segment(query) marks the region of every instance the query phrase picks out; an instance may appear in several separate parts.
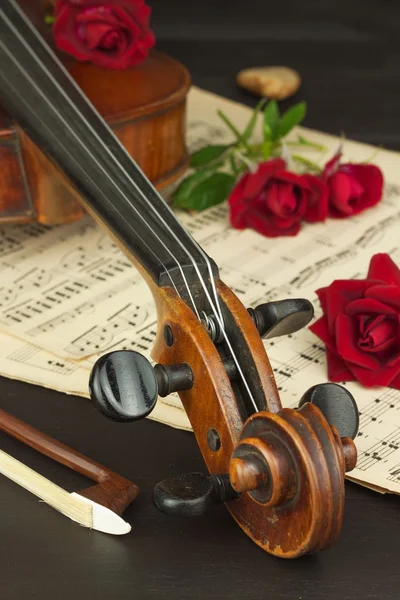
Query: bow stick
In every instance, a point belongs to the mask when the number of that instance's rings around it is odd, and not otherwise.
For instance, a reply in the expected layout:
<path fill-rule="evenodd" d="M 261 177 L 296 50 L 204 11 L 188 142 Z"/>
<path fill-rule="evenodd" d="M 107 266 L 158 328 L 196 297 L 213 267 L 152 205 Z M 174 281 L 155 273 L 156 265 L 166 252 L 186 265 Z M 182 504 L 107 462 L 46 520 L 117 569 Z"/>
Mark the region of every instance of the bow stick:
<path fill-rule="evenodd" d="M 0 408 L 0 429 L 9 435 L 65 466 L 97 482 L 95 486 L 71 494 L 14 458 L 0 450 L 0 472 L 41 499 L 64 515 L 86 527 L 110 534 L 121 535 L 130 532 L 131 526 L 120 517 L 130 503 L 137 497 L 139 490 L 135 484 L 29 425 Z"/>
<path fill-rule="evenodd" d="M 353 439 L 357 433 L 358 413 L 354 400 L 347 390 L 331 383 L 313 387 L 302 398 L 297 409 L 283 408 L 262 339 L 291 333 L 306 325 L 314 315 L 311 303 L 302 299 L 274 301 L 248 310 L 221 280 L 217 266 L 184 228 L 75 83 L 14 0 L 3 0 L 0 7 L 0 101 L 16 122 L 79 191 L 82 201 L 93 216 L 105 225 L 148 283 L 157 307 L 158 331 L 153 353 L 155 368 L 137 352 L 119 351 L 106 354 L 97 361 L 90 378 L 91 398 L 102 413 L 113 420 L 127 422 L 146 417 L 154 407 L 158 397 L 178 391 L 210 474 L 195 473 L 162 482 L 154 490 L 154 503 L 166 514 L 196 515 L 223 501 L 238 524 L 257 545 L 276 556 L 291 558 L 325 548 L 335 541 L 341 529 L 344 506 L 344 473 L 355 466 L 356 451 Z"/>

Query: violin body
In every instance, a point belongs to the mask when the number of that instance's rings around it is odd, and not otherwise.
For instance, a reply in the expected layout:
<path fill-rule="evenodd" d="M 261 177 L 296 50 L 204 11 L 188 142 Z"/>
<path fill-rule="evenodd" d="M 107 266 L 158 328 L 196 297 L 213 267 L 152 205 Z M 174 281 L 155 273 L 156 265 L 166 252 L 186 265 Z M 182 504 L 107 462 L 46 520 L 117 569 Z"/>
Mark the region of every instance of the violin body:
<path fill-rule="evenodd" d="M 358 457 L 354 441 L 358 430 L 358 407 L 348 390 L 336 384 L 317 384 L 302 394 L 297 408 L 283 408 L 262 339 L 290 334 L 307 325 L 313 316 L 313 307 L 307 299 L 291 299 L 268 302 L 255 308 L 246 308 L 220 278 L 218 267 L 183 227 L 139 168 L 134 164 L 105 122 L 98 116 L 13 0 L 3 0 L 0 10 L 0 100 L 27 136 L 32 139 L 77 191 L 84 206 L 103 224 L 136 266 L 152 292 L 157 310 L 157 335 L 153 353 L 155 366 L 137 352 L 122 350 L 111 351 L 96 362 L 90 376 L 89 391 L 95 406 L 109 419 L 128 423 L 148 416 L 159 398 L 178 391 L 210 474 L 191 473 L 156 484 L 153 499 L 156 508 L 169 515 L 198 515 L 223 502 L 246 535 L 265 551 L 281 558 L 292 558 L 327 548 L 338 538 L 344 514 L 345 473 L 354 469 Z"/>
<path fill-rule="evenodd" d="M 65 55 L 61 57 L 64 65 L 85 94 L 107 122 L 126 149 L 157 189 L 164 189 L 174 182 L 187 168 L 189 161 L 185 143 L 185 118 L 186 98 L 190 85 L 190 76 L 185 67 L 175 60 L 157 51 L 152 51 L 143 63 L 131 69 L 122 71 L 106 70 L 89 63 L 80 63 Z M 0 223 L 37 221 L 51 226 L 80 218 L 84 212 L 78 195 L 37 147 L 33 144 L 0 106 Z M 34 2 L 21 0 L 20 4 L 52 45 L 52 40 L 44 21 L 46 2 Z"/>

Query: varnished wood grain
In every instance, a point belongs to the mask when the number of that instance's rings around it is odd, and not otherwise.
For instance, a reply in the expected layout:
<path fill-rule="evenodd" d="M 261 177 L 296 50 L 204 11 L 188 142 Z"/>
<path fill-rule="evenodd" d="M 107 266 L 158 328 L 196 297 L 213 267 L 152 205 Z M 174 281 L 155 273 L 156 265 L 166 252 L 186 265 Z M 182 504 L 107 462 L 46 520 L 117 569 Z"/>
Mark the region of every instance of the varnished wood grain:
<path fill-rule="evenodd" d="M 3 222 L 29 222 L 34 216 L 34 209 L 29 191 L 27 188 L 27 182 L 21 161 L 21 157 L 18 152 L 18 147 L 10 137 L 5 135 L 0 136 L 0 220 Z"/>

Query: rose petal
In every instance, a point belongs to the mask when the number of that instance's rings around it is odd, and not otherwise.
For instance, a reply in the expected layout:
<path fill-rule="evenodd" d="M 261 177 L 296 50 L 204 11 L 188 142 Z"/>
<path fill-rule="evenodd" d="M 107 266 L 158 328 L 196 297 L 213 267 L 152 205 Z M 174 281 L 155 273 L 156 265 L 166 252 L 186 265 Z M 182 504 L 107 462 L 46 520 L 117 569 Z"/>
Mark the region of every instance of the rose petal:
<path fill-rule="evenodd" d="M 329 187 L 320 179 L 312 175 L 304 175 L 310 188 L 310 192 L 307 197 L 307 208 L 304 217 L 306 221 L 311 223 L 325 221 L 328 211 Z"/>
<path fill-rule="evenodd" d="M 300 221 L 293 221 L 288 227 L 282 228 L 279 227 L 274 216 L 266 211 L 261 211 L 253 207 L 251 211 L 249 210 L 244 217 L 247 226 L 267 237 L 294 236 L 299 232 L 301 225 Z"/>
<path fill-rule="evenodd" d="M 387 367 L 374 370 L 365 369 L 357 365 L 351 363 L 347 363 L 348 367 L 358 381 L 363 385 L 367 387 L 384 386 L 389 386 L 394 379 L 400 374 L 400 366 L 396 366 L 392 368 L 387 368 Z"/>
<path fill-rule="evenodd" d="M 259 164 L 256 172 L 251 174 L 246 181 L 245 187 L 243 191 L 243 197 L 251 199 L 257 197 L 270 179 L 278 171 L 285 168 L 285 161 L 279 158 L 276 158 Z"/>
<path fill-rule="evenodd" d="M 354 376 L 347 366 L 343 359 L 333 351 L 327 348 L 326 353 L 328 376 L 328 380 L 335 382 L 351 381 L 356 380 Z"/>
<path fill-rule="evenodd" d="M 373 298 L 361 298 L 348 303 L 343 312 L 349 316 L 357 315 L 358 314 L 373 313 L 385 315 L 396 315 L 396 311 L 377 300 Z"/>
<path fill-rule="evenodd" d="M 390 387 L 395 389 L 400 390 L 400 374 L 396 376 L 395 377 L 392 381 L 391 380 Z"/>
<path fill-rule="evenodd" d="M 324 315 L 309 327 L 309 328 L 325 345 L 325 346 L 335 353 L 337 352 L 335 338 L 330 334 L 326 317 Z"/>
<path fill-rule="evenodd" d="M 377 166 L 370 164 L 359 164 L 348 163 L 340 165 L 339 172 L 349 174 L 347 175 L 352 178 L 354 185 L 362 186 L 363 192 L 357 205 L 357 209 L 354 210 L 353 215 L 365 209 L 375 205 L 381 200 L 383 192 L 383 176 L 381 171 Z"/>
<path fill-rule="evenodd" d="M 293 194 L 293 186 L 289 184 L 283 184 L 274 179 L 269 185 L 265 194 L 265 203 L 268 209 L 274 214 L 284 217 L 289 211 L 293 213 L 296 207 L 297 201 Z"/>
<path fill-rule="evenodd" d="M 389 351 L 391 352 L 396 351 L 396 341 L 398 337 L 398 332 L 399 322 L 397 316 L 388 317 L 384 315 L 377 315 L 377 316 L 366 319 L 360 328 L 359 345 L 360 349 L 366 352 L 376 353 L 382 361 L 384 355 Z"/>
<path fill-rule="evenodd" d="M 324 315 L 308 328 L 326 345 L 326 352 L 328 375 L 329 380 L 338 382 L 354 380 L 354 377 L 346 365 L 343 359 L 337 354 L 335 340 L 329 333 L 326 319 Z"/>
<path fill-rule="evenodd" d="M 278 218 L 292 220 L 299 220 L 304 214 L 306 207 L 305 198 L 302 190 L 295 188 L 292 184 L 279 182 L 275 179 L 269 183 L 265 193 L 265 206 Z"/>
<path fill-rule="evenodd" d="M 81 61 L 89 61 L 106 68 L 123 69 L 141 62 L 147 55 L 150 48 L 154 46 L 155 40 L 154 35 L 148 28 L 150 9 L 142 0 L 110 0 L 106 3 L 89 2 L 84 0 L 58 0 L 55 7 L 56 20 L 53 28 L 53 32 L 57 46 L 61 50 L 70 54 Z"/>
<path fill-rule="evenodd" d="M 243 199 L 243 190 L 246 184 L 249 174 L 245 174 L 239 181 L 232 190 L 228 199 L 228 203 L 230 208 L 230 221 L 232 226 L 238 229 L 242 229 L 246 227 L 245 215 L 250 206 L 249 202 Z"/>
<path fill-rule="evenodd" d="M 375 370 L 380 369 L 380 363 L 374 355 L 361 351 L 358 347 L 358 341 L 359 333 L 357 329 L 356 323 L 353 319 L 341 313 L 336 319 L 335 328 L 337 352 L 348 364 L 349 369 L 353 370 L 352 365 L 357 365 L 365 369 Z"/>
<path fill-rule="evenodd" d="M 353 214 L 353 209 L 350 204 L 351 198 L 351 180 L 347 174 L 341 172 L 337 172 L 332 175 L 329 182 L 331 192 L 330 199 L 330 207 L 333 216 L 337 215 L 348 216 Z"/>
<path fill-rule="evenodd" d="M 323 288 L 319 288 L 316 292 L 317 295 L 319 299 L 321 306 L 322 309 L 324 313 L 327 311 L 327 296 L 329 288 L 330 287 L 325 287 Z"/>
<path fill-rule="evenodd" d="M 329 207 L 329 213 L 332 217 L 341 218 L 357 214 L 370 207 L 374 206 L 381 200 L 383 191 L 383 174 L 376 165 L 347 163 L 339 166 L 335 172 L 330 176 L 327 174 L 333 170 L 329 171 L 325 168 L 322 178 L 329 185 L 331 192 Z"/>
<path fill-rule="evenodd" d="M 400 310 L 400 287 L 393 285 L 373 285 L 365 292 L 365 296 L 372 299 L 379 300 L 383 304 L 385 304 L 389 307 L 391 307 L 397 311 Z"/>
<path fill-rule="evenodd" d="M 238 205 L 243 205 L 247 207 L 248 203 L 243 197 L 243 191 L 245 187 L 247 180 L 250 176 L 250 173 L 245 173 L 239 180 L 236 184 L 232 190 L 228 199 L 228 202 L 231 207 Z"/>
<path fill-rule="evenodd" d="M 392 367 L 400 367 L 400 347 L 398 344 L 394 352 L 391 350 L 392 357 L 386 359 L 385 363 L 387 367 L 391 368 Z"/>
<path fill-rule="evenodd" d="M 291 184 L 297 187 L 306 189 L 307 190 L 311 190 L 307 178 L 303 175 L 299 175 L 290 171 L 283 169 L 279 169 L 275 174 L 276 179 L 282 182 Z"/>
<path fill-rule="evenodd" d="M 371 259 L 367 278 L 374 279 L 383 281 L 389 284 L 400 286 L 400 270 L 388 254 L 382 253 L 377 253 Z"/>
<path fill-rule="evenodd" d="M 336 172 L 339 166 L 342 154 L 341 152 L 336 154 L 335 154 L 331 160 L 327 162 L 324 168 L 322 175 L 322 180 L 325 182 Z"/>
<path fill-rule="evenodd" d="M 330 333 L 334 335 L 335 320 L 338 314 L 344 313 L 348 304 L 354 300 L 363 297 L 365 290 L 372 284 L 367 280 L 335 280 L 328 288 L 326 292 L 326 312 L 328 320 Z"/>

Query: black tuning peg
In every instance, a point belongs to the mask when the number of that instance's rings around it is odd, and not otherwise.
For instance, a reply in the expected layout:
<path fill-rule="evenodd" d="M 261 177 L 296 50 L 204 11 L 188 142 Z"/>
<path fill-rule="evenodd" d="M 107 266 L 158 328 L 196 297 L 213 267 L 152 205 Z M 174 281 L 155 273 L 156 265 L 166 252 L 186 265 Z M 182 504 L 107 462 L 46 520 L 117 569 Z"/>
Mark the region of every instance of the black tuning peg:
<path fill-rule="evenodd" d="M 175 391 L 192 388 L 193 382 L 193 373 L 187 364 L 166 366 L 158 364 L 153 367 L 145 357 L 135 351 L 116 351 L 104 355 L 96 362 L 92 370 L 89 383 L 89 392 L 96 408 L 104 415 L 112 420 L 122 422 L 130 422 L 144 418 L 154 409 L 158 396 L 166 396 Z"/>
<path fill-rule="evenodd" d="M 153 496 L 153 501 L 158 510 L 168 515 L 183 516 L 198 516 L 205 513 L 212 507 L 225 502 L 238 498 L 239 494 L 233 490 L 230 484 L 229 475 L 212 475 L 208 476 L 202 473 L 191 473 L 164 480 L 155 486 Z"/>
<path fill-rule="evenodd" d="M 349 437 L 354 440 L 357 435 L 359 426 L 359 413 L 357 405 L 351 393 L 345 387 L 333 383 L 317 384 L 312 387 L 304 394 L 299 403 L 299 408 L 307 402 L 310 402 L 318 407 L 329 424 L 335 426 L 341 438 Z"/>
<path fill-rule="evenodd" d="M 248 310 L 262 338 L 266 339 L 291 334 L 306 326 L 313 317 L 314 313 L 313 305 L 306 299 L 286 299 L 262 304 L 254 309 L 250 308 Z"/>

